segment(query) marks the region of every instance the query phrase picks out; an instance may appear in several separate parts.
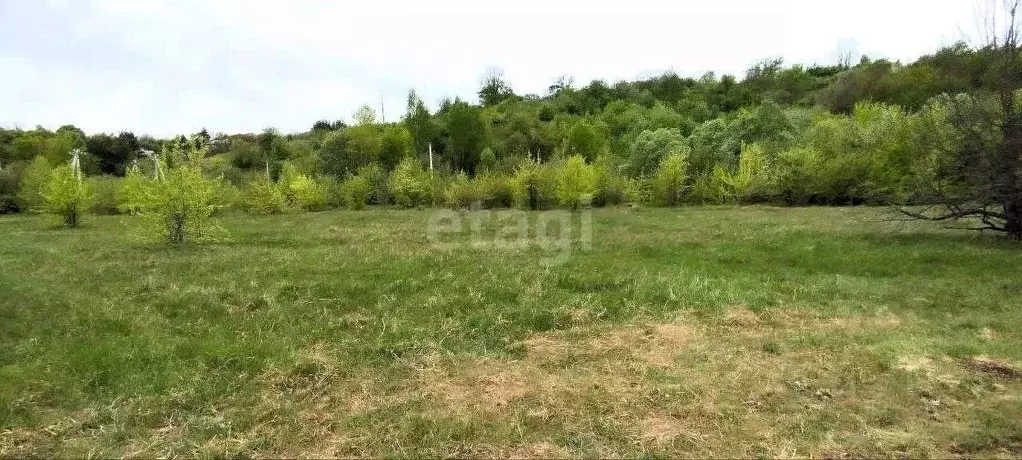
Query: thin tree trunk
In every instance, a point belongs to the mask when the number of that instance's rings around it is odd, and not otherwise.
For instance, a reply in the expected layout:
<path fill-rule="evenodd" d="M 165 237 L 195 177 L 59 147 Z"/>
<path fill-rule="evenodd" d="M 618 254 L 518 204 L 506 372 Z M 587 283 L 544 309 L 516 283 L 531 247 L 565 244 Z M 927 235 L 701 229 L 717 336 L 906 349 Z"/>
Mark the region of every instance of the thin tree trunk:
<path fill-rule="evenodd" d="M 1009 234 L 1014 240 L 1022 240 L 1022 203 L 1017 200 L 1007 202 L 1003 205 L 1005 218 L 1005 232 Z"/>

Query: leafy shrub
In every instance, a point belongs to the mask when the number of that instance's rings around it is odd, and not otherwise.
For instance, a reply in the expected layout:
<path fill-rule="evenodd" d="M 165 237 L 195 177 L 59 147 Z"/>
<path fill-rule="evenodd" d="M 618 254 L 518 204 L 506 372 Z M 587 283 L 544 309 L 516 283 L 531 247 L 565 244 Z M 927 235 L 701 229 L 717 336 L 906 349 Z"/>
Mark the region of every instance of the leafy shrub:
<path fill-rule="evenodd" d="M 797 147 L 781 152 L 777 157 L 773 172 L 775 192 L 782 200 L 790 204 L 808 204 L 817 192 L 817 173 L 820 167 L 820 157 L 815 149 L 807 147 Z"/>
<path fill-rule="evenodd" d="M 91 196 L 86 182 L 82 181 L 70 165 L 62 165 L 52 170 L 43 193 L 45 203 L 44 210 L 48 213 L 60 216 L 65 227 L 76 227 L 80 225 L 82 219 L 91 204 Z"/>
<path fill-rule="evenodd" d="M 319 187 L 324 192 L 325 208 L 330 209 L 335 209 L 344 207 L 344 202 L 341 187 L 343 182 L 337 180 L 330 176 L 320 176 L 315 179 Z"/>
<path fill-rule="evenodd" d="M 128 169 L 125 176 L 120 182 L 117 192 L 116 202 L 117 210 L 122 213 L 135 214 L 139 214 L 146 200 L 145 196 L 148 179 L 140 172 L 139 168 L 133 167 Z"/>
<path fill-rule="evenodd" d="M 626 203 L 639 204 L 649 203 L 652 199 L 652 192 L 650 180 L 642 178 L 624 178 L 624 195 Z"/>
<path fill-rule="evenodd" d="M 556 203 L 557 181 L 557 170 L 548 164 L 536 163 L 526 159 L 518 167 L 511 181 L 512 202 L 515 207 L 522 209 L 548 209 Z"/>
<path fill-rule="evenodd" d="M 692 180 L 692 184 L 688 194 L 689 201 L 696 203 L 721 203 L 726 195 L 726 193 L 723 189 L 723 183 L 719 176 L 721 172 L 716 172 L 717 178 L 712 170 L 711 172 L 700 174 Z"/>
<path fill-rule="evenodd" d="M 696 176 L 711 172 L 716 165 L 730 168 L 737 167 L 735 160 L 741 151 L 743 142 L 757 142 L 769 151 L 778 151 L 790 147 L 793 136 L 794 127 L 788 113 L 775 103 L 766 102 L 754 108 L 743 108 L 700 125 L 692 134 L 690 139 L 692 150 L 689 155 L 690 173 Z"/>
<path fill-rule="evenodd" d="M 19 184 L 21 181 L 21 168 L 8 165 L 0 170 L 0 214 L 14 213 L 19 211 L 19 202 L 17 197 L 19 190 Z"/>
<path fill-rule="evenodd" d="M 496 167 L 497 163 L 497 159 L 495 153 L 491 148 L 487 147 L 480 153 L 479 168 L 478 166 L 479 171 L 489 171 Z"/>
<path fill-rule="evenodd" d="M 44 156 L 40 155 L 35 157 L 24 170 L 21 177 L 20 189 L 18 195 L 18 201 L 20 209 L 24 211 L 38 211 L 43 210 L 46 205 L 46 201 L 44 194 L 50 180 L 53 168 Z"/>
<path fill-rule="evenodd" d="M 259 175 L 251 181 L 250 181 L 243 193 L 243 206 L 247 211 L 260 214 L 273 214 L 282 212 L 286 207 L 286 200 L 283 194 L 276 184 L 272 183 L 265 175 Z"/>
<path fill-rule="evenodd" d="M 225 155 L 218 155 L 204 159 L 203 164 L 203 172 L 208 177 L 222 177 L 228 182 L 236 185 L 244 183 L 245 176 L 245 172 L 241 169 L 233 165 L 230 159 Z"/>
<path fill-rule="evenodd" d="M 408 208 L 430 204 L 433 200 L 435 181 L 431 179 L 430 174 L 422 168 L 421 164 L 414 158 L 406 158 L 400 162 L 391 175 L 390 184 L 390 191 L 397 205 Z"/>
<path fill-rule="evenodd" d="M 629 186 L 629 180 L 617 172 L 617 168 L 609 156 L 601 156 L 593 165 L 595 176 L 595 190 L 592 204 L 599 207 L 621 204 L 628 201 L 627 190 Z"/>
<path fill-rule="evenodd" d="M 762 147 L 756 144 L 743 144 L 741 151 L 738 168 L 732 171 L 720 165 L 715 166 L 712 171 L 710 188 L 707 192 L 700 189 L 700 193 L 705 193 L 704 198 L 711 198 L 715 202 L 728 202 L 751 201 L 754 196 L 761 196 L 766 193 L 765 156 Z"/>
<path fill-rule="evenodd" d="M 372 163 L 358 169 L 357 174 L 359 176 L 365 178 L 370 188 L 370 192 L 369 204 L 384 205 L 389 204 L 392 200 L 389 184 L 390 177 L 385 170 L 377 163 Z"/>
<path fill-rule="evenodd" d="M 685 187 L 685 182 L 687 178 L 687 155 L 683 150 L 666 155 L 651 179 L 652 196 L 655 203 L 662 206 L 674 206 L 680 204 L 684 195 Z"/>
<path fill-rule="evenodd" d="M 194 156 L 202 157 L 200 152 L 192 152 L 192 157 L 173 168 L 168 168 L 162 178 L 144 182 L 144 198 L 140 207 L 140 213 L 150 225 L 151 230 L 158 238 L 171 244 L 178 245 L 190 240 L 197 241 L 215 240 L 221 238 L 225 232 L 212 218 L 217 211 L 225 207 L 227 203 L 223 200 L 222 179 L 206 179 Z"/>
<path fill-rule="evenodd" d="M 87 179 L 88 187 L 91 191 L 93 198 L 89 209 L 91 213 L 101 215 L 111 215 L 119 213 L 118 202 L 118 197 L 122 179 L 109 176 L 101 176 Z"/>
<path fill-rule="evenodd" d="M 481 185 L 478 181 L 471 180 L 463 173 L 458 173 L 447 185 L 445 195 L 445 204 L 450 207 L 457 208 L 467 208 L 476 205 L 481 206 L 485 197 Z"/>
<path fill-rule="evenodd" d="M 485 173 L 478 176 L 474 179 L 478 184 L 482 198 L 483 206 L 487 208 L 506 208 L 512 206 L 512 197 L 513 193 L 510 178 L 501 174 L 493 173 Z"/>
<path fill-rule="evenodd" d="M 297 209 L 307 211 L 313 211 L 322 210 L 326 205 L 326 192 L 319 183 L 307 175 L 298 171 L 292 163 L 286 162 L 283 167 L 280 183 L 278 185 L 283 194 L 288 207 L 292 209 Z"/>
<path fill-rule="evenodd" d="M 357 175 L 348 178 L 340 184 L 339 189 L 342 204 L 349 209 L 359 210 L 364 209 L 371 197 L 372 193 L 371 185 L 369 179 L 361 175 Z"/>
<path fill-rule="evenodd" d="M 587 164 L 581 155 L 575 155 L 565 160 L 561 166 L 557 178 L 556 193 L 559 204 L 570 209 L 576 209 L 591 204 L 596 186 L 596 173 L 593 167 Z"/>
<path fill-rule="evenodd" d="M 448 185 L 450 181 L 450 177 L 445 175 L 437 174 L 430 175 L 427 171 L 427 185 L 428 193 L 426 205 L 438 206 L 445 202 Z"/>

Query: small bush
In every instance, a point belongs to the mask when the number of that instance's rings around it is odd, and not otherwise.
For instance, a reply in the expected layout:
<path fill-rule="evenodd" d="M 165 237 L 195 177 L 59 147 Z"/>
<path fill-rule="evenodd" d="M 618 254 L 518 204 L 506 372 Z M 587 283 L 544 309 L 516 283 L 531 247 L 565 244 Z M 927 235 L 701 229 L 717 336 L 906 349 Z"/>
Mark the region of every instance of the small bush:
<path fill-rule="evenodd" d="M 692 181 L 692 185 L 688 195 L 689 201 L 695 203 L 712 203 L 714 204 L 721 203 L 725 193 L 722 188 L 723 184 L 719 179 L 716 181 L 712 172 L 699 175 Z"/>
<path fill-rule="evenodd" d="M 512 197 L 513 193 L 510 178 L 500 174 L 489 172 L 478 176 L 474 179 L 478 184 L 482 198 L 484 207 L 489 208 L 506 208 L 512 206 Z"/>
<path fill-rule="evenodd" d="M 222 177 L 229 183 L 235 185 L 243 184 L 245 180 L 245 171 L 235 166 L 232 162 L 228 155 L 217 155 L 205 159 L 203 163 L 203 172 L 206 177 Z"/>
<path fill-rule="evenodd" d="M 320 188 L 324 191 L 325 207 L 328 209 L 335 209 L 344 207 L 344 203 L 341 191 L 342 182 L 335 179 L 331 176 L 320 176 L 315 179 Z"/>
<path fill-rule="evenodd" d="M 91 196 L 86 182 L 82 181 L 69 165 L 63 165 L 54 169 L 51 174 L 44 190 L 43 195 L 45 201 L 44 210 L 48 213 L 60 216 L 65 227 L 76 227 L 80 225 L 82 218 L 91 205 Z"/>
<path fill-rule="evenodd" d="M 19 203 L 18 196 L 21 179 L 22 169 L 19 163 L 8 164 L 2 169 L 0 169 L 0 214 L 14 213 L 19 211 Z"/>
<path fill-rule="evenodd" d="M 513 205 L 520 209 L 547 209 L 553 206 L 557 201 L 557 170 L 548 164 L 535 163 L 530 160 L 526 160 L 519 165 L 511 181 L 512 197 Z"/>
<path fill-rule="evenodd" d="M 125 176 L 120 182 L 117 192 L 116 202 L 117 210 L 122 213 L 135 214 L 139 214 L 144 203 L 147 183 L 150 179 L 146 178 L 138 169 L 133 167 L 128 170 Z"/>
<path fill-rule="evenodd" d="M 233 209 L 243 209 L 243 193 L 241 189 L 232 183 L 219 177 L 217 182 L 218 186 L 218 199 L 219 205 L 216 210 L 217 214 Z"/>
<path fill-rule="evenodd" d="M 339 187 L 339 193 L 342 204 L 349 209 L 358 210 L 364 209 L 370 200 L 372 195 L 372 190 L 369 178 L 360 175 L 357 175 L 349 178 L 341 183 Z"/>
<path fill-rule="evenodd" d="M 687 155 L 680 151 L 666 155 L 651 179 L 652 196 L 655 204 L 663 206 L 675 206 L 681 203 L 685 189 L 685 182 L 687 178 Z"/>
<path fill-rule="evenodd" d="M 444 203 L 448 206 L 454 208 L 468 208 L 476 204 L 481 207 L 485 198 L 483 190 L 479 181 L 471 180 L 463 173 L 459 173 L 447 184 Z"/>
<path fill-rule="evenodd" d="M 400 162 L 391 175 L 390 184 L 390 191 L 396 204 L 408 208 L 431 204 L 435 195 L 434 186 L 436 182 L 431 178 L 429 173 L 424 170 L 417 160 L 409 157 Z"/>
<path fill-rule="evenodd" d="M 374 163 L 358 168 L 357 175 L 366 179 L 371 191 L 368 203 L 378 205 L 385 205 L 391 203 L 392 198 L 389 185 L 390 178 L 386 171 L 377 163 Z"/>
<path fill-rule="evenodd" d="M 103 215 L 111 215 L 119 213 L 118 203 L 121 184 L 122 179 L 108 176 L 101 176 L 87 179 L 88 187 L 91 191 L 93 198 L 89 209 L 92 214 Z"/>
<path fill-rule="evenodd" d="M 640 178 L 624 178 L 624 195 L 626 203 L 643 204 L 651 202 L 652 198 L 651 184 L 648 179 Z"/>
<path fill-rule="evenodd" d="M 190 240 L 195 241 L 219 240 L 225 232 L 212 218 L 218 211 L 226 206 L 223 196 L 222 178 L 212 179 L 205 178 L 195 156 L 201 157 L 201 152 L 192 152 L 191 158 L 174 167 L 168 169 L 161 179 L 144 182 L 144 198 L 140 208 L 140 214 L 149 222 L 152 232 L 160 239 L 174 245 L 178 245 Z"/>
<path fill-rule="evenodd" d="M 261 214 L 273 214 L 282 212 L 286 207 L 286 201 L 284 196 L 276 184 L 272 183 L 265 175 L 259 175 L 249 183 L 243 193 L 243 205 L 246 211 Z"/>
<path fill-rule="evenodd" d="M 755 197 L 766 195 L 765 155 L 762 148 L 756 144 L 742 144 L 738 168 L 733 171 L 719 165 L 715 166 L 712 172 L 711 183 L 708 189 L 699 191 L 706 194 L 707 201 L 732 203 L 753 201 Z"/>
<path fill-rule="evenodd" d="M 628 185 L 628 179 L 619 174 L 610 157 L 606 156 L 601 156 L 593 165 L 595 176 L 595 191 L 592 205 L 601 207 L 621 204 L 628 201 L 627 191 Z"/>
<path fill-rule="evenodd" d="M 288 208 L 306 211 L 316 211 L 321 210 L 326 207 L 326 192 L 317 181 L 306 175 L 297 172 L 285 165 L 281 181 L 278 185 L 284 196 Z"/>
<path fill-rule="evenodd" d="M 596 173 L 593 167 L 587 164 L 581 155 L 575 155 L 564 161 L 558 172 L 556 190 L 557 199 L 559 204 L 570 209 L 577 209 L 591 204 L 596 186 Z"/>
<path fill-rule="evenodd" d="M 478 170 L 481 171 L 492 171 L 497 165 L 497 158 L 494 152 L 491 148 L 487 147 L 481 152 L 479 161 Z"/>

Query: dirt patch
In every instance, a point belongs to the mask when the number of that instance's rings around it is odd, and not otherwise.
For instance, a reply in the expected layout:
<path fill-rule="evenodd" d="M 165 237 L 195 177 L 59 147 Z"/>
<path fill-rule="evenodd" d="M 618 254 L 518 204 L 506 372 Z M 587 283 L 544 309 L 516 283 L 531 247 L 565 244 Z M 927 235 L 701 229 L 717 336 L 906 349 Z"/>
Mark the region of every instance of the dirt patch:
<path fill-rule="evenodd" d="M 966 358 L 961 360 L 962 364 L 967 368 L 973 371 L 982 373 L 1003 379 L 1014 380 L 1022 379 L 1022 371 L 1007 363 L 998 361 L 985 357 Z"/>

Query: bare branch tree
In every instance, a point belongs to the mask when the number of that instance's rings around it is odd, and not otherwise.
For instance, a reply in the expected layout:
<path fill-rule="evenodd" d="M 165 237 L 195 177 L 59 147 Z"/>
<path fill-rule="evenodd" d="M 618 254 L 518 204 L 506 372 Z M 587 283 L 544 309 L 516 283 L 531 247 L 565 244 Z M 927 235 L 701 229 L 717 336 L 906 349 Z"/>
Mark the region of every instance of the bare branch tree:
<path fill-rule="evenodd" d="M 907 218 L 946 222 L 966 221 L 966 228 L 1004 232 L 1016 239 L 1022 239 L 1022 51 L 1019 40 L 1022 25 L 1019 8 L 1022 0 L 1001 0 L 1001 9 L 991 3 L 983 20 L 985 44 L 977 51 L 984 60 L 979 77 L 983 79 L 983 86 L 967 94 L 947 95 L 940 101 L 941 110 L 930 110 L 941 118 L 932 122 L 931 133 L 937 141 L 934 146 L 935 155 L 926 166 L 911 201 L 920 207 L 900 207 L 900 213 Z"/>

